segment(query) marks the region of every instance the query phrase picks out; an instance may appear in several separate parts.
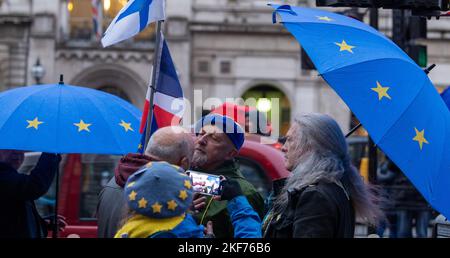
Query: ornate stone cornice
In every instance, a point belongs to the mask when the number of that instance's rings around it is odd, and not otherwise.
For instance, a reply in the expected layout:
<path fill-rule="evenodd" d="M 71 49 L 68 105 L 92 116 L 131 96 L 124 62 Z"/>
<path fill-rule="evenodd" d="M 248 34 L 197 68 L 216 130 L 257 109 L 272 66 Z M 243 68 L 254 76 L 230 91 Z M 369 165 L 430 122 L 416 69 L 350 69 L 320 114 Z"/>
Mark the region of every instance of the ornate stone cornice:
<path fill-rule="evenodd" d="M 99 62 L 97 61 L 106 62 L 112 62 L 121 61 L 125 62 L 148 63 L 152 61 L 153 53 L 148 51 L 125 51 L 127 50 L 120 51 L 114 50 L 110 51 L 91 49 L 83 49 L 63 48 L 59 48 L 56 52 L 56 59 L 59 60 L 63 59 L 68 60 L 75 60 L 92 61 Z"/>

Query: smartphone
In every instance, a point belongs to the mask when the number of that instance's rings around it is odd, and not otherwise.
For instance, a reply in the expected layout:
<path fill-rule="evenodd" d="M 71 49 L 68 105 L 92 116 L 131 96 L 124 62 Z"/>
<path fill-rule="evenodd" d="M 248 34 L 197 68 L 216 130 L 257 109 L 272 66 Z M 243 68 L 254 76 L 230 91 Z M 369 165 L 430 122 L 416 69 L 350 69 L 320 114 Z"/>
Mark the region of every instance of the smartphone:
<path fill-rule="evenodd" d="M 193 191 L 196 192 L 206 195 L 219 195 L 221 194 L 220 181 L 220 177 L 216 175 L 208 174 L 196 171 L 191 170 L 187 170 L 186 173 L 191 179 L 192 181 Z"/>

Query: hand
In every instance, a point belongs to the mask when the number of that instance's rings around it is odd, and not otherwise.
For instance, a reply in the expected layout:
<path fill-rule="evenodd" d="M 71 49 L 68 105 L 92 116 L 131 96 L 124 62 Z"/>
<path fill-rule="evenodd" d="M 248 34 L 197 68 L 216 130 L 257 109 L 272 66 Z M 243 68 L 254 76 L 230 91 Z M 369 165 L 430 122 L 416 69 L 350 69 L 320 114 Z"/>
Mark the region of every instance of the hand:
<path fill-rule="evenodd" d="M 213 232 L 213 225 L 212 221 L 208 221 L 206 226 L 204 230 L 205 238 L 215 238 L 215 236 Z"/>
<path fill-rule="evenodd" d="M 68 225 L 64 216 L 60 215 L 57 216 L 58 222 L 58 229 L 60 232 L 64 232 L 65 231 L 65 227 Z M 45 217 L 44 220 L 46 224 L 48 230 L 52 231 L 54 228 L 54 224 L 53 222 L 54 216 L 47 216 L 49 217 Z"/>
<path fill-rule="evenodd" d="M 192 204 L 190 208 L 194 213 L 198 213 L 203 209 L 205 208 L 206 204 L 206 197 L 198 193 L 194 193 L 193 197 L 193 201 Z"/>
<path fill-rule="evenodd" d="M 231 200 L 238 196 L 243 195 L 242 189 L 237 181 L 233 179 L 227 179 L 223 176 L 221 176 L 221 195 L 214 198 L 217 200 Z"/>

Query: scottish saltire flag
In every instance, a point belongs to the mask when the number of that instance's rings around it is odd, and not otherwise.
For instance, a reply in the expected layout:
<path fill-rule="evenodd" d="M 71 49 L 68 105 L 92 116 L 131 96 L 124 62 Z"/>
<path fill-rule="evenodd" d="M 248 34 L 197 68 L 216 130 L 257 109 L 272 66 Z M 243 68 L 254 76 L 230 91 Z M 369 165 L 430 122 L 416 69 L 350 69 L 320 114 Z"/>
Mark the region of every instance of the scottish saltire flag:
<path fill-rule="evenodd" d="M 165 4 L 164 0 L 130 0 L 120 11 L 114 19 L 106 31 L 104 36 L 101 41 L 104 48 L 129 38 L 137 34 L 146 28 L 149 23 L 165 19 Z"/>
<path fill-rule="evenodd" d="M 94 37 L 96 40 L 100 40 L 102 35 L 102 1 L 100 0 L 92 0 L 91 2 L 91 6 L 93 18 L 92 17 L 93 25 L 93 33 Z"/>
<path fill-rule="evenodd" d="M 181 119 L 184 111 L 183 93 L 174 64 L 173 63 L 167 43 L 162 35 L 161 37 L 161 43 L 159 47 L 162 48 L 160 58 L 157 64 L 155 86 L 156 84 L 156 90 L 153 101 L 153 114 L 151 123 L 150 134 L 154 132 L 159 128 L 170 126 L 179 125 Z M 144 108 L 141 120 L 140 132 L 142 133 L 141 142 L 137 150 L 142 153 L 144 151 L 143 147 L 146 146 L 145 141 L 146 126 L 149 112 L 150 112 L 150 88 L 147 92 Z"/>

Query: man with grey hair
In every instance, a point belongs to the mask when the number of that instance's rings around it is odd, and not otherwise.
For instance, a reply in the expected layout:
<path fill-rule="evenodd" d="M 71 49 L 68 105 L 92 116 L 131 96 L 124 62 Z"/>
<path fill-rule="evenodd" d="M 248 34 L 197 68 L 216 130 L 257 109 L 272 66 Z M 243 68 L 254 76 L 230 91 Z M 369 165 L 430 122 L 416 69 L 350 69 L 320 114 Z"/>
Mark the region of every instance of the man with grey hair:
<path fill-rule="evenodd" d="M 98 237 L 107 238 L 113 238 L 118 229 L 118 225 L 123 217 L 126 213 L 126 203 L 123 194 L 123 188 L 128 178 L 141 167 L 151 161 L 165 161 L 171 164 L 179 166 L 186 170 L 190 167 L 194 146 L 193 139 L 188 131 L 180 127 L 172 126 L 174 127 L 165 127 L 158 130 L 154 133 L 150 139 L 144 155 L 132 153 L 128 154 L 120 160 L 115 170 L 115 175 L 102 190 L 99 195 L 99 200 L 97 208 L 98 228 Z"/>
<path fill-rule="evenodd" d="M 185 169 L 185 170 L 189 168 L 192 158 L 194 150 L 194 144 L 193 140 L 188 131 L 181 127 L 177 127 L 166 127 L 162 128 L 153 134 L 149 141 L 148 145 L 145 151 L 145 154 L 153 159 L 158 160 L 165 161 L 172 164 L 176 164 Z"/>

